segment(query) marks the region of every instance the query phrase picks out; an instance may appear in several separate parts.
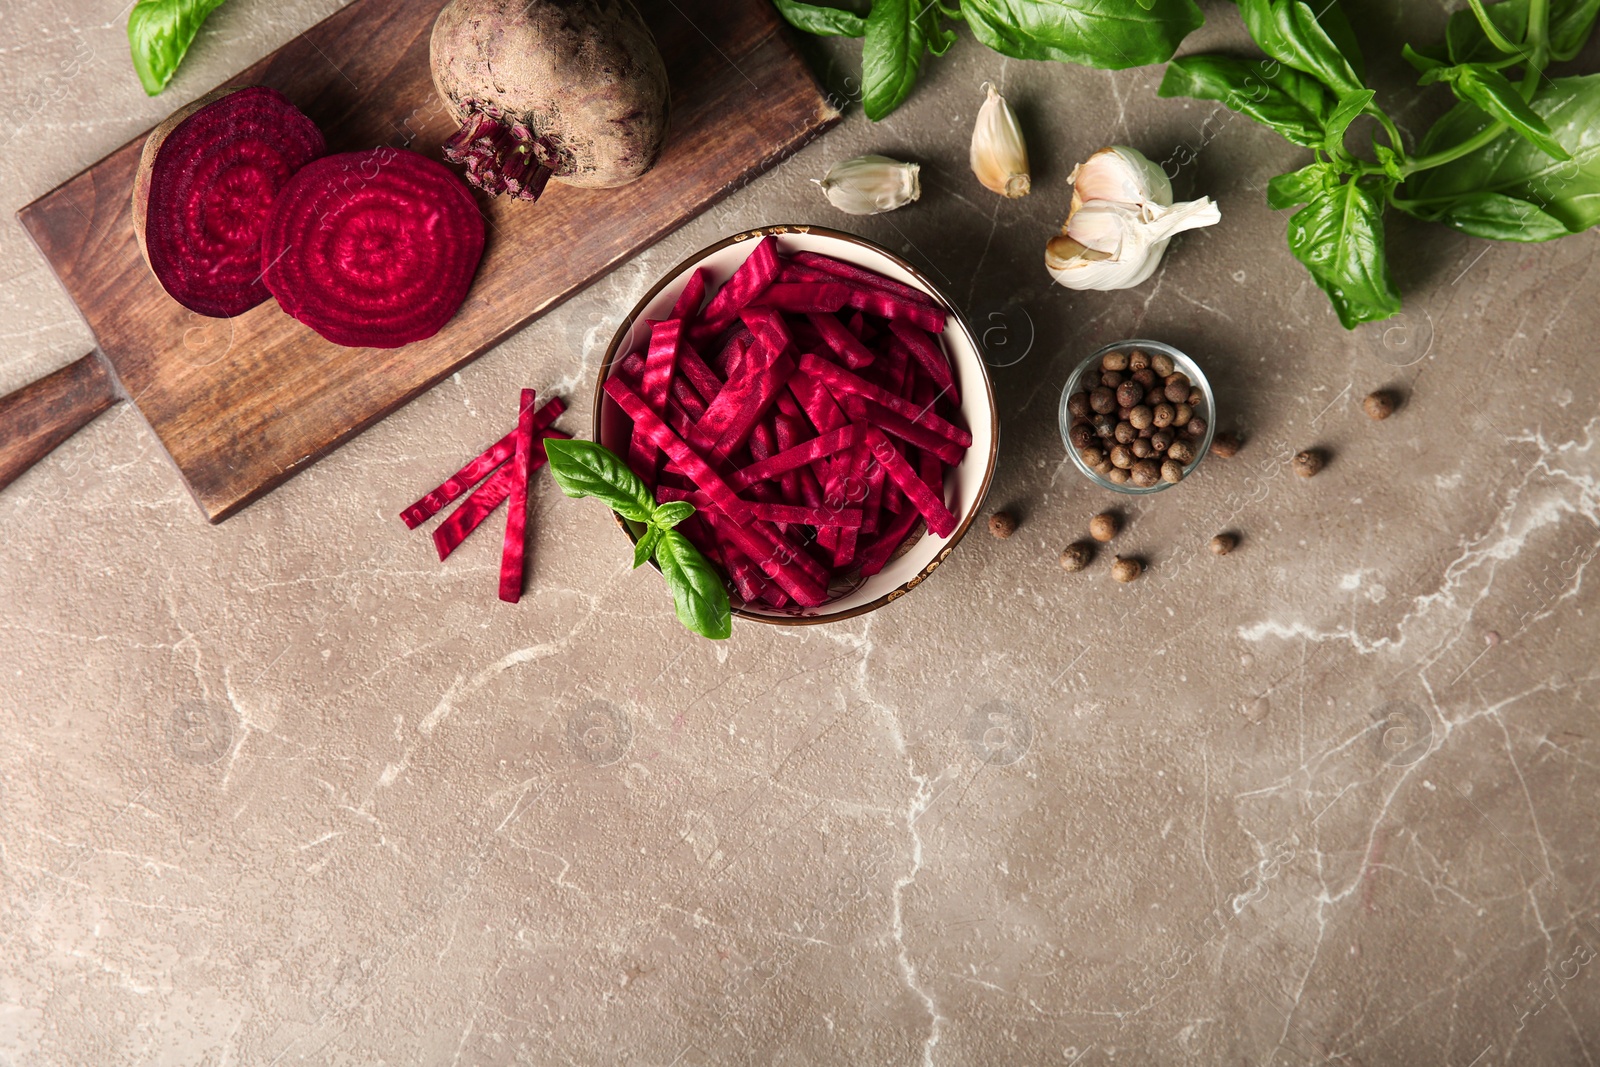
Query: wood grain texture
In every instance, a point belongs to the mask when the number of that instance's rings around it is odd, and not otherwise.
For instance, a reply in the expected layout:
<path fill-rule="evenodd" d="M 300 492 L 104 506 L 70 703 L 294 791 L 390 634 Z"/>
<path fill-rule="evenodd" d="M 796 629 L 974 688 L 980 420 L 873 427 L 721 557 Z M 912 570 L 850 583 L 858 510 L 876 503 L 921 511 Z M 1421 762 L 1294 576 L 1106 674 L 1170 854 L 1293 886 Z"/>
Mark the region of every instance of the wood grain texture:
<path fill-rule="evenodd" d="M 322 340 L 269 302 L 231 320 L 206 319 L 167 298 L 139 256 L 130 220 L 130 190 L 143 138 L 136 139 L 20 211 L 20 219 L 84 314 L 117 377 L 171 456 L 209 520 L 220 521 L 360 432 L 630 256 L 673 230 L 837 121 L 769 3 L 746 0 L 641 0 L 639 7 L 662 49 L 673 93 L 672 133 L 659 165 L 638 181 L 619 190 L 580 190 L 552 183 L 537 205 L 479 198 L 490 232 L 485 258 L 466 302 L 453 321 L 433 338 L 394 350 L 340 348 Z M 358 0 L 237 76 L 229 84 L 265 84 L 281 90 L 324 129 L 332 152 L 386 145 L 433 154 L 455 126 L 432 90 L 427 39 L 441 0 Z"/>
<path fill-rule="evenodd" d="M 103 357 L 97 352 L 91 352 L 63 368 L 0 399 L 0 489 L 6 486 L 78 430 L 114 404 L 119 398 L 114 381 Z"/>

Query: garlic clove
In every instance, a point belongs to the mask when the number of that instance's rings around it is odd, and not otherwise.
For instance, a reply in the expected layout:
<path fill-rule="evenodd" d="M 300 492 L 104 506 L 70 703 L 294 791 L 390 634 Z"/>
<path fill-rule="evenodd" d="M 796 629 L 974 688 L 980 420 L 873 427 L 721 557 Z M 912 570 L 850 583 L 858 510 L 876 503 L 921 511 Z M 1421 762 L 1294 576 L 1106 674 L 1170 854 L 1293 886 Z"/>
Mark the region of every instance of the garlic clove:
<path fill-rule="evenodd" d="M 1071 269 L 1079 261 L 1091 262 L 1111 259 L 1111 254 L 1088 248 L 1067 235 L 1063 234 L 1052 238 L 1046 245 L 1046 267 L 1053 272 Z"/>
<path fill-rule="evenodd" d="M 855 215 L 869 215 L 894 210 L 920 198 L 919 164 L 898 161 L 881 155 L 867 155 L 838 163 L 817 183 L 831 204 L 843 212 Z"/>
<path fill-rule="evenodd" d="M 1137 205 L 1147 204 L 1168 205 L 1172 203 L 1171 184 L 1164 171 L 1137 150 L 1127 146 L 1112 146 L 1096 152 L 1086 161 L 1075 167 L 1068 180 L 1074 186 L 1073 201 L 1075 206 L 1095 199 Z"/>
<path fill-rule="evenodd" d="M 1016 115 L 991 83 L 986 83 L 987 98 L 981 107 L 974 128 L 969 155 L 971 169 L 985 187 L 1008 198 L 1027 196 L 1031 189 L 1031 179 L 1026 147 Z"/>
<path fill-rule="evenodd" d="M 1142 222 L 1137 209 L 1120 203 L 1097 200 L 1085 204 L 1083 208 L 1069 217 L 1065 230 L 1066 234 L 1086 247 L 1115 256 L 1130 239 L 1137 241 L 1142 239 L 1140 233 Z"/>

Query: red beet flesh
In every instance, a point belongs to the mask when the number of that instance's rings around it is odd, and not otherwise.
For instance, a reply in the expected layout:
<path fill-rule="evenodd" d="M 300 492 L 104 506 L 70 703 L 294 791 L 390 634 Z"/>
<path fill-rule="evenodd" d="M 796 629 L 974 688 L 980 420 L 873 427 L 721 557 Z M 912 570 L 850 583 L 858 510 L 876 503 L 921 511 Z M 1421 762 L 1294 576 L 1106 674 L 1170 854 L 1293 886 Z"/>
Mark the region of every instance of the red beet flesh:
<path fill-rule="evenodd" d="M 484 249 L 484 222 L 463 180 L 442 164 L 410 151 L 382 148 L 324 157 L 299 171 L 280 192 L 261 244 L 261 271 L 268 289 L 286 312 L 335 344 L 354 347 L 393 348 L 432 336 L 450 320 L 465 298 Z"/>
<path fill-rule="evenodd" d="M 160 144 L 151 169 L 143 238 L 145 253 L 158 282 L 182 305 L 203 315 L 231 318 L 265 301 L 270 294 L 261 279 L 260 240 L 280 191 L 296 172 L 326 151 L 325 139 L 315 125 L 275 89 L 250 86 L 201 107 L 171 130 Z"/>

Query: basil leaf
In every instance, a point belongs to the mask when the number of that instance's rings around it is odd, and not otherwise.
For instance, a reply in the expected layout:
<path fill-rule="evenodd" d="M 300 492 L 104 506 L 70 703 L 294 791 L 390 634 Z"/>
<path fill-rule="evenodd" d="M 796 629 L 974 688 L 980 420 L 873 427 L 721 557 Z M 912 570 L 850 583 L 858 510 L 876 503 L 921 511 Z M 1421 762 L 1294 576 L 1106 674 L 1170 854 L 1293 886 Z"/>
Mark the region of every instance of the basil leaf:
<path fill-rule="evenodd" d="M 648 488 L 620 457 L 594 442 L 578 440 L 547 439 L 544 444 L 551 473 L 561 490 L 569 497 L 594 496 L 629 521 L 648 522 L 654 509 L 654 499 Z"/>
<path fill-rule="evenodd" d="M 127 31 L 133 65 L 147 95 L 154 96 L 160 93 L 172 78 L 204 21 L 225 0 L 137 0 L 129 12 Z"/>
<path fill-rule="evenodd" d="M 1417 70 L 1424 73 L 1433 69 L 1450 65 L 1450 61 L 1447 53 L 1443 53 L 1437 48 L 1414 49 L 1411 45 L 1407 44 L 1402 47 L 1402 56 Z"/>
<path fill-rule="evenodd" d="M 1483 193 L 1448 204 L 1442 211 L 1426 212 L 1412 211 L 1427 220 L 1442 223 L 1472 236 L 1496 240 L 1534 243 L 1566 236 L 1570 233 L 1562 222 L 1533 203 L 1498 193 Z"/>
<path fill-rule="evenodd" d="M 866 19 L 852 11 L 800 2 L 796 0 L 775 0 L 776 6 L 782 16 L 792 25 L 802 31 L 821 36 L 839 36 L 857 38 L 864 36 L 866 29 Z"/>
<path fill-rule="evenodd" d="M 1405 176 L 1401 168 L 1402 157 L 1400 153 L 1382 144 L 1374 144 L 1374 151 L 1377 162 L 1383 167 L 1385 174 L 1397 184 L 1405 180 Z"/>
<path fill-rule="evenodd" d="M 1330 155 L 1349 157 L 1344 148 L 1344 139 L 1350 123 L 1363 112 L 1375 97 L 1376 93 L 1368 88 L 1343 94 L 1327 122 L 1325 148 Z"/>
<path fill-rule="evenodd" d="M 1336 100 L 1317 78 L 1267 61 L 1248 61 L 1214 55 L 1191 55 L 1172 60 L 1168 65 L 1157 95 L 1164 97 L 1185 96 L 1222 102 L 1225 106 L 1269 127 L 1294 144 L 1304 147 L 1320 147 L 1325 141 L 1325 120 Z M 1264 72 L 1271 66 L 1278 68 L 1270 77 Z"/>
<path fill-rule="evenodd" d="M 651 524 L 635 544 L 633 568 L 637 569 L 651 558 L 664 531 L 663 529 Z"/>
<path fill-rule="evenodd" d="M 912 4 L 921 0 L 875 0 L 865 25 L 863 52 L 863 107 L 868 118 L 877 121 L 889 114 L 904 100 L 915 83 L 925 47 L 922 25 L 914 16 Z"/>
<path fill-rule="evenodd" d="M 1337 187 L 1341 171 L 1330 163 L 1316 162 L 1295 171 L 1278 175 L 1269 181 L 1267 189 L 1268 206 L 1276 211 L 1312 201 L 1325 190 Z"/>
<path fill-rule="evenodd" d="M 1123 69 L 1169 60 L 1185 37 L 1205 21 L 1194 0 L 1154 0 L 1149 4 L 1130 5 L 1120 0 L 962 0 L 961 12 L 976 38 L 999 53 L 1013 58 L 1067 61 L 1104 69 Z"/>
<path fill-rule="evenodd" d="M 650 525 L 664 529 L 669 529 L 691 516 L 696 510 L 694 506 L 687 501 L 679 501 L 668 502 L 656 506 L 649 519 Z"/>
<path fill-rule="evenodd" d="M 1589 38 L 1600 15 L 1600 0 L 1555 0 L 1551 7 L 1548 41 L 1552 57 L 1558 61 L 1570 60 L 1582 50 Z"/>
<path fill-rule="evenodd" d="M 1322 22 L 1310 6 L 1302 0 L 1239 0 L 1240 13 L 1253 39 L 1268 55 L 1293 68 L 1315 76 L 1341 96 L 1366 88 L 1357 68 L 1362 65 L 1361 55 L 1336 0 L 1318 0 L 1326 3 Z M 1329 26 L 1337 26 L 1334 31 L 1351 51 L 1347 54 L 1329 32 Z"/>
<path fill-rule="evenodd" d="M 1446 27 L 1446 45 L 1450 61 L 1455 64 L 1504 59 L 1505 55 L 1488 38 L 1476 15 L 1469 6 L 1452 14 Z M 1511 2 L 1492 4 L 1485 9 L 1490 21 L 1502 35 L 1513 41 L 1522 41 L 1525 36 L 1528 13 L 1528 0 L 1509 0 Z"/>
<path fill-rule="evenodd" d="M 1353 180 L 1318 193 L 1304 208 L 1289 219 L 1288 240 L 1292 252 L 1303 263 L 1330 298 L 1342 324 L 1349 330 L 1364 322 L 1387 318 L 1400 310 L 1400 298 L 1389 275 L 1384 245 L 1383 215 L 1387 182 L 1360 182 Z"/>
<path fill-rule="evenodd" d="M 1559 162 L 1520 137 L 1504 136 L 1464 157 L 1414 175 L 1406 185 L 1406 198 L 1443 211 L 1448 205 L 1489 191 L 1532 203 L 1576 233 L 1600 224 L 1600 74 L 1544 80 L 1530 106 L 1572 158 Z M 1425 155 L 1474 136 L 1491 121 L 1477 106 L 1462 102 L 1437 122 L 1424 137 L 1417 154 Z"/>
<path fill-rule="evenodd" d="M 720 575 L 697 549 L 681 534 L 674 530 L 664 530 L 655 549 L 656 560 L 673 595 L 676 614 L 680 622 L 691 631 L 711 639 L 727 639 L 731 633 L 731 609 L 725 585 Z"/>
<path fill-rule="evenodd" d="M 1428 70 L 1419 81 L 1424 85 L 1439 81 L 1447 82 L 1458 98 L 1474 104 L 1549 155 L 1559 160 L 1570 160 L 1571 156 L 1552 136 L 1548 126 L 1522 97 L 1518 89 L 1499 72 L 1476 63 Z"/>

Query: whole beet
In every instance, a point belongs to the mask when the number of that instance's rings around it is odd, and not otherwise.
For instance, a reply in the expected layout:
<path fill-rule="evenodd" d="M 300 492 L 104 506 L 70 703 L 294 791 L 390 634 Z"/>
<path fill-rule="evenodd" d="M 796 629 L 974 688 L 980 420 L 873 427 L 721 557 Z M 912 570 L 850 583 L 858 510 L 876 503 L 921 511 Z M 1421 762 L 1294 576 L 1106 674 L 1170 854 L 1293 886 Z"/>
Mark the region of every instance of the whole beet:
<path fill-rule="evenodd" d="M 462 128 L 443 145 L 446 158 L 466 166 L 468 180 L 489 192 L 535 201 L 549 179 L 587 188 L 612 188 L 635 180 L 656 162 L 668 130 L 669 92 L 665 67 L 649 30 L 629 0 L 452 0 L 437 17 L 429 44 L 434 85 Z"/>

